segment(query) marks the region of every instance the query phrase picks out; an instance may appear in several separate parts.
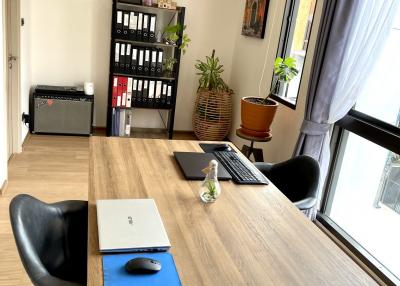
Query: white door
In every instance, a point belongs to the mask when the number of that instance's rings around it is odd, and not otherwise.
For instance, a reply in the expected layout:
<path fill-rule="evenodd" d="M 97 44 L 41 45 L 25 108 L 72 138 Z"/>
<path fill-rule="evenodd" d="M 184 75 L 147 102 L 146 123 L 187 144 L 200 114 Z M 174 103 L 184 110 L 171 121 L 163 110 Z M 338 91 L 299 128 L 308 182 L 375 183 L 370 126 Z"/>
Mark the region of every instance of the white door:
<path fill-rule="evenodd" d="M 19 8 L 20 10 L 19 0 L 6 0 L 5 14 L 6 18 L 6 42 L 7 86 L 7 108 L 8 130 L 8 158 L 10 158 L 13 153 L 17 152 L 19 139 L 19 128 L 18 128 L 20 120 L 19 111 L 19 89 L 20 71 L 19 49 L 20 23 Z"/>

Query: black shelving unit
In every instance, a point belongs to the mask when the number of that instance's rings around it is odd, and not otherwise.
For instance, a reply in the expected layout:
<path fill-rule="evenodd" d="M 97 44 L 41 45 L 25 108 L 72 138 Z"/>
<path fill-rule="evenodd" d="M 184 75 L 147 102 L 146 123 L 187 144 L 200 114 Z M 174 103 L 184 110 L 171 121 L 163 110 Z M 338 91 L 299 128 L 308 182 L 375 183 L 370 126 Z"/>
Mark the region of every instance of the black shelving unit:
<path fill-rule="evenodd" d="M 178 47 L 180 46 L 183 35 L 183 31 L 179 35 L 180 39 L 175 46 L 163 43 L 156 43 L 135 41 L 117 38 L 115 37 L 114 32 L 116 23 L 117 11 L 120 10 L 147 13 L 154 13 L 160 16 L 164 16 L 170 24 L 175 24 L 180 23 L 183 27 L 185 16 L 185 7 L 179 7 L 175 10 L 165 9 L 134 4 L 121 0 L 113 0 L 113 9 L 111 39 L 110 67 L 109 80 L 109 92 L 107 116 L 107 136 L 111 136 L 113 123 L 112 118 L 113 108 L 117 108 L 129 110 L 142 109 L 164 110 L 168 111 L 168 121 L 165 127 L 168 134 L 169 139 L 173 139 L 176 103 L 181 57 L 181 51 Z M 172 94 L 170 107 L 166 108 L 138 107 L 133 107 L 129 108 L 125 107 L 112 107 L 113 80 L 114 76 L 130 77 L 140 79 L 148 79 L 168 81 L 172 83 Z M 173 76 L 152 76 L 120 73 L 114 72 L 115 44 L 117 42 L 124 43 L 129 43 L 135 46 L 141 47 L 160 48 L 164 50 L 164 52 L 169 51 L 177 61 L 174 71 Z M 160 27 L 158 22 L 157 24 L 157 30 L 163 31 L 165 27 Z"/>

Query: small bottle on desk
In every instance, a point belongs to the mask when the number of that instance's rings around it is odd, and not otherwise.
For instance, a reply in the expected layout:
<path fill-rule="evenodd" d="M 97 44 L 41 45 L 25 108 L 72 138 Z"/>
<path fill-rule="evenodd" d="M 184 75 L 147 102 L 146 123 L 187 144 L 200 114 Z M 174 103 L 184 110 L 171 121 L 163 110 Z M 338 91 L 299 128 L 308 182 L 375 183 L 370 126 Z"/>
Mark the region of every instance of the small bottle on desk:
<path fill-rule="evenodd" d="M 209 166 L 202 171 L 206 174 L 206 177 L 202 184 L 200 191 L 200 197 L 203 202 L 207 203 L 211 203 L 215 202 L 218 197 L 220 196 L 221 192 L 221 187 L 218 181 L 218 163 L 216 160 L 212 160 L 211 162 L 210 160 Z"/>

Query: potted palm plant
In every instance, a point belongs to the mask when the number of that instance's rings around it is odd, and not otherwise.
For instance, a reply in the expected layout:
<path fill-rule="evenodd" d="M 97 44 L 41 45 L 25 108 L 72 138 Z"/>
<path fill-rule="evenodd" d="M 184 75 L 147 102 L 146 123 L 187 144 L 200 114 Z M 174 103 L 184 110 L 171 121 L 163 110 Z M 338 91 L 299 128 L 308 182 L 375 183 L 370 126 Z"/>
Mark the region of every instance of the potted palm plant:
<path fill-rule="evenodd" d="M 198 60 L 195 66 L 198 71 L 197 75 L 200 76 L 192 123 L 195 134 L 201 140 L 216 141 L 223 140 L 228 134 L 231 128 L 232 112 L 232 96 L 233 92 L 223 80 L 221 76 L 224 71 L 218 57 L 215 57 L 215 50 L 214 50 L 211 57 L 207 56 L 205 62 Z"/>
<path fill-rule="evenodd" d="M 279 57 L 275 60 L 274 67 L 274 83 L 269 93 L 266 98 L 254 97 L 244 97 L 241 101 L 241 121 L 242 119 L 241 129 L 244 134 L 256 137 L 270 137 L 270 127 L 273 121 L 276 111 L 278 107 L 278 103 L 270 98 L 271 94 L 278 94 L 280 89 L 288 85 L 291 80 L 298 74 L 298 70 L 296 67 L 296 59 L 289 57 L 285 59 Z"/>

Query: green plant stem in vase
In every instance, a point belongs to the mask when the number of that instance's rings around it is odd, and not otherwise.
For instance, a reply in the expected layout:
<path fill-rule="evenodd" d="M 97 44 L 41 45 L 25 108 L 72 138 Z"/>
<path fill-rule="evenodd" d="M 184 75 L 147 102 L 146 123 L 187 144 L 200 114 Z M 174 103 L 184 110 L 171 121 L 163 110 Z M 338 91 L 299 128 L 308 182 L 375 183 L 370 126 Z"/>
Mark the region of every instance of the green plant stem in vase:
<path fill-rule="evenodd" d="M 202 201 L 205 202 L 209 203 L 210 202 L 214 202 L 217 198 L 217 190 L 215 184 L 215 182 L 211 181 L 207 181 L 205 184 L 205 191 L 202 192 L 201 197 Z"/>
<path fill-rule="evenodd" d="M 202 184 L 200 191 L 200 196 L 201 200 L 205 203 L 210 203 L 215 202 L 220 195 L 221 193 L 221 188 L 217 178 L 218 164 L 219 163 L 215 160 L 211 160 L 213 161 L 210 161 L 209 167 L 203 170 L 204 173 L 206 173 L 206 177 L 203 183 Z"/>

